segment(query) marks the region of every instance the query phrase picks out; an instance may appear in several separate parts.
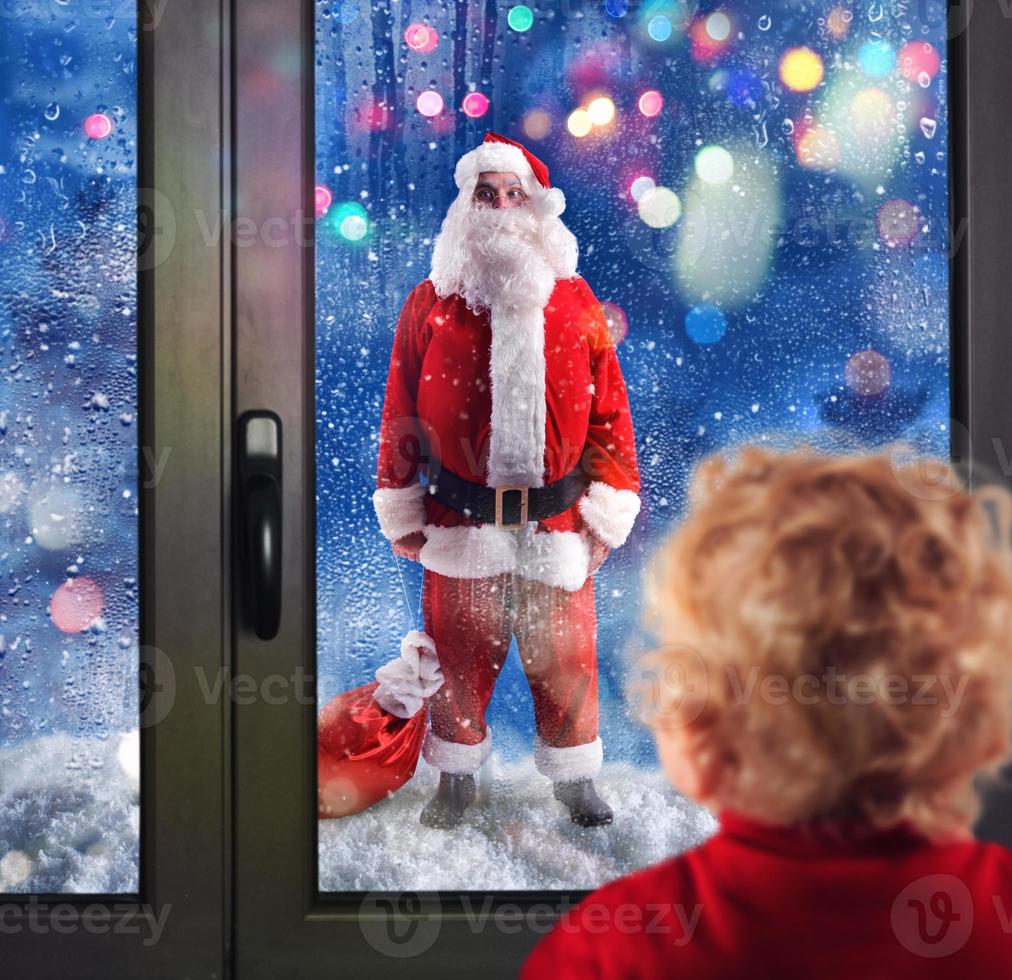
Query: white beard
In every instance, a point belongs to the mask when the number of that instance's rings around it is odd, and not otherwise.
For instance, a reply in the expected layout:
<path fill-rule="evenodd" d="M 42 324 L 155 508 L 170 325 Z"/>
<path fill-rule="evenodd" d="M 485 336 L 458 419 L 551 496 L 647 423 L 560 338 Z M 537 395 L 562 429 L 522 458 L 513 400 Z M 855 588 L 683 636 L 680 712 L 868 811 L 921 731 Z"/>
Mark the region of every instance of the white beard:
<path fill-rule="evenodd" d="M 434 246 L 431 278 L 438 296 L 460 295 L 473 312 L 489 311 L 491 327 L 490 375 L 492 408 L 486 486 L 512 484 L 536 487 L 543 486 L 546 432 L 544 308 L 554 290 L 556 279 L 575 276 L 578 250 L 574 235 L 536 198 L 523 206 L 500 209 L 476 207 L 462 194 L 450 207 Z"/>
<path fill-rule="evenodd" d="M 434 246 L 431 277 L 439 296 L 459 294 L 473 311 L 543 308 L 550 296 L 556 279 L 575 275 L 578 248 L 575 238 L 558 217 L 544 210 L 535 199 L 523 206 L 499 209 L 475 206 L 461 197 L 451 205 Z"/>

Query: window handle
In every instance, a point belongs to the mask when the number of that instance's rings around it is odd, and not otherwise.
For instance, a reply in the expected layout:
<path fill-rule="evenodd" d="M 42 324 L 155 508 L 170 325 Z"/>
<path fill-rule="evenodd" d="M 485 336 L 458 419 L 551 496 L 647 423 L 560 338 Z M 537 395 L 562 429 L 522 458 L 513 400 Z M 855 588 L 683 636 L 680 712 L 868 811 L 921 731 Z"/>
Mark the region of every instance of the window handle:
<path fill-rule="evenodd" d="M 260 410 L 245 412 L 240 418 L 238 463 L 239 493 L 239 557 L 241 569 L 242 609 L 244 621 L 261 640 L 269 640 L 276 636 L 280 625 L 282 581 L 282 486 L 281 421 L 273 412 Z"/>

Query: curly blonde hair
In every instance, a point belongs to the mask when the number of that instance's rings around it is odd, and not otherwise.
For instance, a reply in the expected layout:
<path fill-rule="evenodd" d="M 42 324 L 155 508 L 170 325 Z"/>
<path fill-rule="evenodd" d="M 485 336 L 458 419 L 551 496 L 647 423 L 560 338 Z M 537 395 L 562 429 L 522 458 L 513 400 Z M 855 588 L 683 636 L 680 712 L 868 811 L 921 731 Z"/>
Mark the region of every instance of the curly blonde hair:
<path fill-rule="evenodd" d="M 886 826 L 906 820 L 934 839 L 965 833 L 976 815 L 975 772 L 992 769 L 1008 755 L 1012 688 L 1012 570 L 1008 555 L 1012 497 L 994 486 L 970 493 L 948 463 L 932 459 L 903 463 L 891 455 L 827 456 L 805 448 L 782 454 L 747 445 L 729 459 L 714 454 L 697 465 L 690 487 L 690 513 L 657 552 L 647 572 L 647 621 L 661 645 L 644 659 L 638 693 L 646 722 L 662 738 L 665 729 L 678 728 L 693 761 L 713 775 L 710 804 L 778 824 L 847 816 Z"/>

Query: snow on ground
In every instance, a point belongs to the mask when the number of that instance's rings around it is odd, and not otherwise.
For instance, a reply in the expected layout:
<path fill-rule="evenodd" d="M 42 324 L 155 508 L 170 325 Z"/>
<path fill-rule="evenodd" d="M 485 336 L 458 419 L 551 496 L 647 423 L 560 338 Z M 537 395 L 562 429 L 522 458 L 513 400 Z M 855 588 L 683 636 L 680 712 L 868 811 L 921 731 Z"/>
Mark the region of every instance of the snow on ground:
<path fill-rule="evenodd" d="M 0 893 L 97 893 L 120 894 L 138 891 L 139 804 L 137 774 L 139 744 L 136 733 L 103 740 L 62 735 L 45 736 L 27 743 L 0 747 Z"/>
<path fill-rule="evenodd" d="M 421 760 L 416 776 L 395 795 L 358 815 L 320 822 L 320 887 L 326 891 L 584 890 L 699 844 L 717 828 L 711 813 L 675 794 L 659 771 L 620 762 L 606 763 L 596 785 L 615 811 L 615 822 L 607 828 L 583 829 L 570 822 L 565 806 L 553 799 L 550 782 L 534 770 L 532 758 L 505 764 L 495 754 L 479 775 L 479 794 L 460 827 L 448 832 L 419 825 L 418 812 L 435 791 L 439 773 Z M 137 734 L 101 740 L 54 734 L 0 750 L 0 893 L 130 893 L 138 890 L 139 804 L 137 786 Z"/>
<path fill-rule="evenodd" d="M 418 823 L 418 812 L 435 791 L 439 773 L 422 761 L 414 778 L 392 796 L 362 813 L 343 818 L 321 821 L 319 840 L 320 886 L 323 891 L 583 890 L 658 861 L 698 844 L 717 830 L 713 814 L 675 793 L 659 771 L 618 762 L 606 763 L 595 784 L 615 812 L 615 823 L 605 828 L 580 828 L 571 822 L 567 809 L 553 797 L 551 783 L 535 771 L 532 759 L 504 765 L 494 755 L 479 777 L 478 799 L 468 810 L 461 825 L 450 831 L 425 828 Z"/>

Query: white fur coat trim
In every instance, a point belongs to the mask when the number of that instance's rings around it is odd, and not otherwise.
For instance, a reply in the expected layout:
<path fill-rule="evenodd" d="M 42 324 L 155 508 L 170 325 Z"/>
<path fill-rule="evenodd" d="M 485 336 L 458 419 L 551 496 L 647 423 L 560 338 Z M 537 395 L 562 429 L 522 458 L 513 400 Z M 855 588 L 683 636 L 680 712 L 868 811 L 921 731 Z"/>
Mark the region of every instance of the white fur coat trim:
<path fill-rule="evenodd" d="M 429 525 L 424 528 L 426 542 L 420 550 L 419 561 L 425 568 L 447 577 L 470 579 L 512 572 L 523 578 L 572 591 L 578 590 L 587 580 L 590 554 L 587 542 L 580 534 L 570 531 L 536 531 L 537 522 L 531 522 L 516 532 L 493 525 L 445 527 Z"/>
<path fill-rule="evenodd" d="M 631 490 L 615 488 L 601 481 L 595 481 L 590 484 L 586 493 L 579 501 L 580 513 L 592 532 L 603 542 L 613 548 L 620 547 L 626 540 L 634 524 L 641 505 L 639 496 Z"/>
<path fill-rule="evenodd" d="M 545 321 L 543 309 L 529 308 L 512 310 L 495 309 L 491 311 L 491 349 L 490 353 L 491 407 L 490 439 L 486 482 L 489 487 L 511 484 L 539 487 L 544 486 L 544 460 L 546 437 Z"/>
<path fill-rule="evenodd" d="M 603 760 L 603 746 L 599 737 L 592 742 L 566 747 L 553 747 L 543 742 L 540 737 L 536 735 L 534 747 L 534 762 L 538 772 L 556 782 L 572 781 L 583 778 L 593 778 L 601 771 Z"/>
<path fill-rule="evenodd" d="M 393 541 L 403 536 L 422 529 L 425 524 L 424 498 L 427 488 L 423 483 L 418 482 L 404 487 L 379 488 L 373 492 L 372 500 L 382 533 L 386 539 Z"/>
<path fill-rule="evenodd" d="M 410 630 L 400 641 L 400 656 L 378 668 L 375 673 L 376 679 L 380 682 L 373 695 L 374 699 L 384 710 L 397 717 L 405 719 L 412 718 L 421 708 L 425 702 L 441 688 L 444 679 L 437 655 L 434 640 L 428 634 L 418 630 Z"/>
<path fill-rule="evenodd" d="M 461 156 L 455 167 L 454 176 L 455 183 L 458 189 L 473 192 L 479 173 L 486 172 L 515 173 L 520 179 L 525 192 L 530 193 L 534 186 L 541 187 L 520 147 L 498 142 L 479 143 L 479 145 Z"/>
<path fill-rule="evenodd" d="M 426 732 L 422 747 L 422 755 L 428 763 L 443 772 L 458 774 L 473 773 L 480 769 L 490 754 L 492 738 L 491 728 L 487 728 L 483 741 L 474 745 L 447 741 L 436 735 L 430 727 Z"/>

